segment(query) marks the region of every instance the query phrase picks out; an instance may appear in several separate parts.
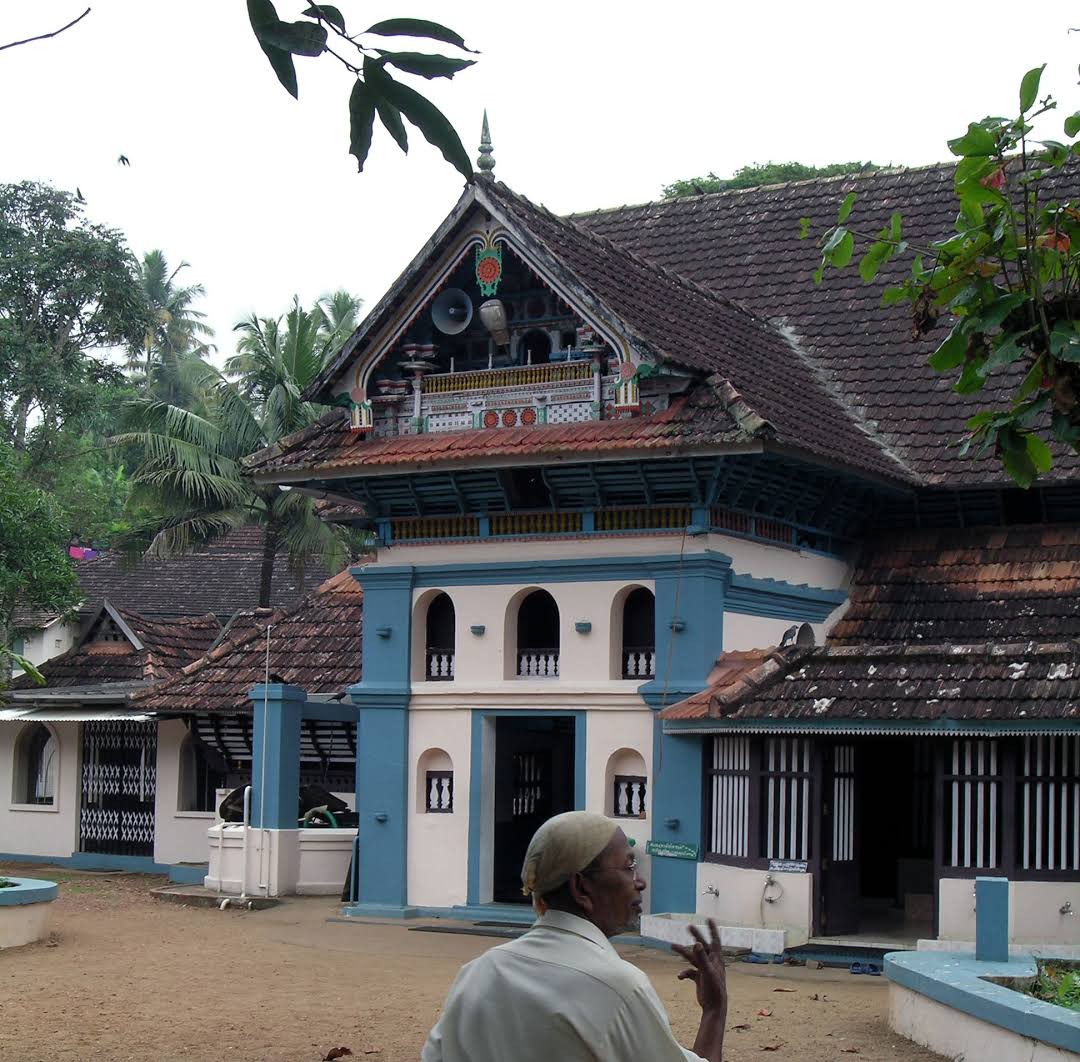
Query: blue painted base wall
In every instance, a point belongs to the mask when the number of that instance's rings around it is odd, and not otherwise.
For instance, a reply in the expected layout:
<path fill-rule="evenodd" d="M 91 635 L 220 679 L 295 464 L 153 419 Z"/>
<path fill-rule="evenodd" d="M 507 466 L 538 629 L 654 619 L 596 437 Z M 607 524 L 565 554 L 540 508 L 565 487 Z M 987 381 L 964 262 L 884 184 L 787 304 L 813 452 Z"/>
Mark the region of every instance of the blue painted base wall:
<path fill-rule="evenodd" d="M 170 874 L 174 868 L 170 865 L 157 863 L 150 857 L 123 856 L 100 853 L 91 853 L 77 852 L 69 856 L 50 856 L 0 852 L 0 861 L 62 866 L 85 870 L 110 870 L 152 874 Z"/>

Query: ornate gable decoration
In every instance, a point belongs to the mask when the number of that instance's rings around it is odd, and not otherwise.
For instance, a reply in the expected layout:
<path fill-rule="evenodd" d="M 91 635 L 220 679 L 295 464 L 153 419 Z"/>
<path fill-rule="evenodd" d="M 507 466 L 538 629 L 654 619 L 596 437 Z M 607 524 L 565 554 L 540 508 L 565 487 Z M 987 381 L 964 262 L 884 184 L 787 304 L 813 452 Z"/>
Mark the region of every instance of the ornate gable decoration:
<path fill-rule="evenodd" d="M 638 386 L 640 355 L 620 336 L 587 317 L 568 288 L 533 259 L 517 239 L 484 211 L 476 209 L 452 248 L 419 277 L 413 294 L 371 340 L 366 352 L 341 378 L 336 403 L 350 409 L 352 430 L 378 437 L 461 430 L 574 423 L 654 412 L 667 407 L 666 387 L 643 400 Z"/>

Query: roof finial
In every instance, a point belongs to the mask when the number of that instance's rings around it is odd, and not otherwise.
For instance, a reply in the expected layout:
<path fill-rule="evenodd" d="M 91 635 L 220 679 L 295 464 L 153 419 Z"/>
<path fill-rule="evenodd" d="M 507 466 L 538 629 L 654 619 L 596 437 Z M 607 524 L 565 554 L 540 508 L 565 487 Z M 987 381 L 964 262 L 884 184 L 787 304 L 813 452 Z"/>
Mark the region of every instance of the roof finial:
<path fill-rule="evenodd" d="M 495 168 L 495 160 L 493 154 L 493 148 L 490 133 L 487 113 L 485 108 L 483 118 L 481 140 L 477 162 L 478 168 L 486 173 L 490 173 Z"/>

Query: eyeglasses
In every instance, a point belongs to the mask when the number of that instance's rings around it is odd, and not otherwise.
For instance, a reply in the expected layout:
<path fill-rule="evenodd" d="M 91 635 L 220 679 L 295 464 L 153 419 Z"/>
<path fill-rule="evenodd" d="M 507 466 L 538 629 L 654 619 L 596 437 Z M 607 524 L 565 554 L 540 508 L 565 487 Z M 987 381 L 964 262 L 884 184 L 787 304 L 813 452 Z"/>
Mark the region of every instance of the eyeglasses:
<path fill-rule="evenodd" d="M 613 871 L 627 873 L 635 876 L 639 865 L 636 858 L 631 858 L 628 863 L 620 867 L 615 867 L 611 866 L 587 868 L 580 873 L 584 874 L 593 874 L 608 871 Z"/>

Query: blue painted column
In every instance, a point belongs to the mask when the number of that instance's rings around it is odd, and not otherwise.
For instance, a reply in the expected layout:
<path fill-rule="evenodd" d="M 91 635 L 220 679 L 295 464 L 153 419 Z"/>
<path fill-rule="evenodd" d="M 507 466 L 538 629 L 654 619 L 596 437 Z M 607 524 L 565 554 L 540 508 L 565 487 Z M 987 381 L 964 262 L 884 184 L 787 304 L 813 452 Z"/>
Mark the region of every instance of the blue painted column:
<path fill-rule="evenodd" d="M 356 808 L 359 819 L 358 902 L 349 909 L 352 913 L 403 917 L 411 913 L 407 905 L 408 714 L 410 684 L 412 592 L 415 574 L 412 566 L 372 566 L 352 570 L 364 591 L 363 680 L 348 691 L 357 709 L 357 781 Z"/>
<path fill-rule="evenodd" d="M 976 913 L 976 960 L 990 962 L 1008 962 L 1009 954 L 1009 882 L 1007 878 L 995 877 L 977 877 L 975 883 Z"/>
<path fill-rule="evenodd" d="M 296 829 L 298 824 L 298 804 L 301 722 L 307 695 L 301 687 L 282 684 L 258 684 L 248 693 L 254 707 L 251 820 L 254 827 L 272 829 Z"/>
<path fill-rule="evenodd" d="M 725 594 L 731 571 L 731 558 L 712 550 L 686 557 L 682 564 L 669 564 L 655 573 L 657 677 L 639 691 L 655 712 L 703 689 L 710 671 L 722 649 Z M 704 835 L 703 739 L 699 736 L 663 735 L 661 719 L 654 716 L 652 799 L 653 841 L 669 841 L 696 846 L 700 858 Z M 654 856 L 651 863 L 651 909 L 657 912 L 693 912 L 696 906 L 696 860 Z"/>

